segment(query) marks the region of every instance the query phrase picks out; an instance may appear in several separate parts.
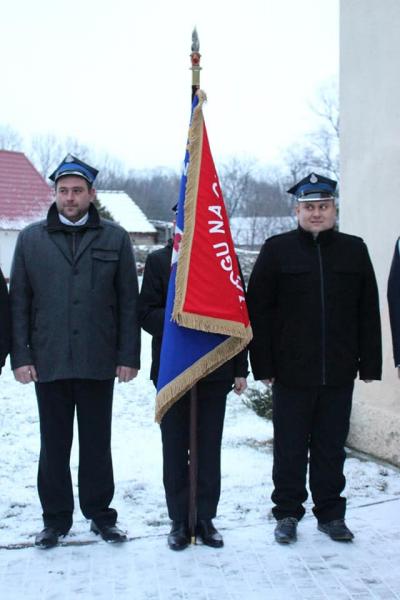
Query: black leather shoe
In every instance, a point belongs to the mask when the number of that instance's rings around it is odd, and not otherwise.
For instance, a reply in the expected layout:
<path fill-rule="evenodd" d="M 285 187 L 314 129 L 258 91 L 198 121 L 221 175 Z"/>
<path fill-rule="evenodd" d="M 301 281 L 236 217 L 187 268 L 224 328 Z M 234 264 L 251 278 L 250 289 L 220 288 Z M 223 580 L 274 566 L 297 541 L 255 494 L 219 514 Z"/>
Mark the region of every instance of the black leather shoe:
<path fill-rule="evenodd" d="M 216 548 L 221 548 L 224 544 L 222 536 L 214 526 L 211 519 L 206 519 L 197 521 L 196 534 L 199 537 L 203 544 Z"/>
<path fill-rule="evenodd" d="M 172 524 L 171 530 L 168 536 L 168 545 L 170 549 L 178 551 L 184 549 L 188 546 L 190 539 L 187 523 L 184 521 L 173 521 Z"/>
<path fill-rule="evenodd" d="M 298 520 L 293 517 L 286 517 L 278 521 L 274 532 L 275 540 L 279 543 L 284 544 L 288 544 L 297 541 L 297 530 Z"/>
<path fill-rule="evenodd" d="M 50 526 L 46 526 L 40 533 L 36 535 L 35 540 L 35 546 L 44 549 L 48 549 L 54 547 L 58 544 L 59 538 L 60 537 L 65 535 L 55 528 Z"/>
<path fill-rule="evenodd" d="M 100 535 L 103 540 L 110 543 L 121 543 L 127 541 L 127 534 L 117 527 L 104 524 L 105 525 L 99 525 L 92 521 L 90 529 L 97 535 Z"/>
<path fill-rule="evenodd" d="M 343 518 L 325 523 L 318 523 L 318 530 L 330 536 L 332 540 L 339 541 L 351 541 L 354 539 L 354 535 L 348 528 Z"/>

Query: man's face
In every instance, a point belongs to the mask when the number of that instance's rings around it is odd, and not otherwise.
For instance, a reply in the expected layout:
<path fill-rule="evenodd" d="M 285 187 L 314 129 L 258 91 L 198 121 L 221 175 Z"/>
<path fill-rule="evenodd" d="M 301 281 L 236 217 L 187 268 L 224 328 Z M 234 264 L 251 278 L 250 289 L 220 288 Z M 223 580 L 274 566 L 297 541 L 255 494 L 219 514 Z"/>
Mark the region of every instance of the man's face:
<path fill-rule="evenodd" d="M 312 233 L 316 233 L 333 228 L 336 221 L 336 208 L 334 200 L 318 200 L 316 201 L 306 201 L 298 202 L 296 208 L 296 213 L 299 224 L 304 230 Z"/>
<path fill-rule="evenodd" d="M 57 181 L 55 192 L 55 198 L 58 211 L 60 213 L 72 222 L 75 222 L 82 218 L 88 211 L 91 202 L 94 198 L 95 194 L 94 188 L 89 190 L 88 184 L 84 178 L 72 175 L 66 175 Z"/>

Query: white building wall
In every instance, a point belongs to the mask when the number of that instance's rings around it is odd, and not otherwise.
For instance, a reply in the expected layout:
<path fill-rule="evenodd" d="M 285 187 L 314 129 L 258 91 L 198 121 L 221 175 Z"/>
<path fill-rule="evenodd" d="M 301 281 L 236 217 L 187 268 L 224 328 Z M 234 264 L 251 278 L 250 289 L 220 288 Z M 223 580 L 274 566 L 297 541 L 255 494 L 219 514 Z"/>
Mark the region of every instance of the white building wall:
<path fill-rule="evenodd" d="M 19 231 L 0 230 L 0 267 L 2 271 L 5 278 L 8 279 L 10 275 L 12 260 L 17 239 Z"/>
<path fill-rule="evenodd" d="M 379 286 L 383 329 L 384 362 L 383 381 L 370 384 L 356 383 L 349 444 L 400 465 L 400 381 L 394 368 L 387 308 L 386 293 L 387 280 L 395 242 L 400 232 L 400 0 L 341 0 L 340 112 L 341 124 L 341 179 L 340 230 L 359 235 L 367 242 L 375 269 Z"/>

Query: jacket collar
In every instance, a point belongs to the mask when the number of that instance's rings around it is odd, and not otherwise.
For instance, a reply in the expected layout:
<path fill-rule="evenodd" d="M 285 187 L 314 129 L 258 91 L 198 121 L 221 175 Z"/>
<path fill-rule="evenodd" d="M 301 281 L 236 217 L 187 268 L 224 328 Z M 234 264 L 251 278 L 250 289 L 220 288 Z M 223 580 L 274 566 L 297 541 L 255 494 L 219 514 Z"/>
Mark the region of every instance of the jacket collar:
<path fill-rule="evenodd" d="M 93 203 L 90 204 L 88 213 L 89 213 L 88 221 L 84 225 L 75 227 L 66 225 L 61 222 L 59 216 L 58 210 L 55 202 L 53 202 L 49 209 L 46 220 L 46 227 L 49 232 L 60 231 L 71 231 L 72 229 L 75 231 L 81 231 L 87 229 L 94 229 L 102 227 L 99 214 L 96 208 Z"/>
<path fill-rule="evenodd" d="M 52 241 L 58 248 L 70 264 L 76 264 L 79 260 L 81 256 L 88 247 L 100 234 L 103 227 L 100 220 L 98 212 L 92 203 L 89 208 L 89 217 L 86 225 L 74 227 L 62 224 L 58 216 L 56 204 L 54 202 L 49 209 L 45 226 L 51 235 L 49 236 Z M 82 238 L 75 256 L 72 256 L 71 250 L 68 241 L 67 237 L 63 232 L 71 233 L 74 232 L 81 232 Z"/>
<path fill-rule="evenodd" d="M 320 232 L 317 237 L 314 238 L 313 234 L 311 232 L 304 230 L 299 224 L 297 231 L 300 239 L 310 244 L 315 244 L 317 243 L 322 246 L 330 244 L 335 239 L 336 233 L 335 229 L 333 228 L 326 230 Z"/>

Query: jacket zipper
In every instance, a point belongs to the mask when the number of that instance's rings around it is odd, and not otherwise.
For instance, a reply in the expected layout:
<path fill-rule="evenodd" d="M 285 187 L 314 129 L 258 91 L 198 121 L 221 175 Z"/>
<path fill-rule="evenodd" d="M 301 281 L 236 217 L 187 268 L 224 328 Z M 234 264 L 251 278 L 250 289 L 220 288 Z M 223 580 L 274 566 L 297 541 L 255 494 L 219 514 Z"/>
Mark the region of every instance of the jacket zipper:
<path fill-rule="evenodd" d="M 322 319 L 321 323 L 322 359 L 322 385 L 326 385 L 326 341 L 325 312 L 325 306 L 324 283 L 324 278 L 322 258 L 321 252 L 320 245 L 317 240 L 317 247 L 319 264 L 320 276 L 321 307 L 321 313 Z"/>

